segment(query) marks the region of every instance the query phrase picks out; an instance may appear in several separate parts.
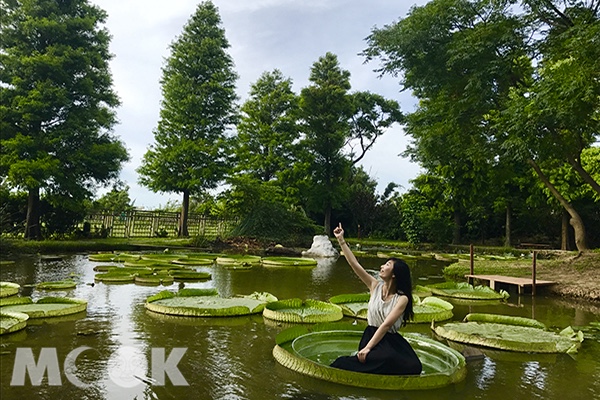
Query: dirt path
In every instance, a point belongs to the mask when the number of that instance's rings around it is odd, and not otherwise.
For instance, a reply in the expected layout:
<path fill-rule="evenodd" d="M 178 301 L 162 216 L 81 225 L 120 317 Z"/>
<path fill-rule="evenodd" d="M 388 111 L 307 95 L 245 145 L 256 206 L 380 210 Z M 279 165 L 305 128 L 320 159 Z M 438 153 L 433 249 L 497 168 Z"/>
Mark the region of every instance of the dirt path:
<path fill-rule="evenodd" d="M 600 301 L 600 253 L 590 252 L 575 254 L 571 253 L 553 252 L 540 253 L 540 258 L 548 258 L 539 260 L 539 267 L 537 276 L 541 279 L 556 281 L 558 284 L 550 288 L 552 292 L 565 297 L 583 298 L 593 301 Z"/>

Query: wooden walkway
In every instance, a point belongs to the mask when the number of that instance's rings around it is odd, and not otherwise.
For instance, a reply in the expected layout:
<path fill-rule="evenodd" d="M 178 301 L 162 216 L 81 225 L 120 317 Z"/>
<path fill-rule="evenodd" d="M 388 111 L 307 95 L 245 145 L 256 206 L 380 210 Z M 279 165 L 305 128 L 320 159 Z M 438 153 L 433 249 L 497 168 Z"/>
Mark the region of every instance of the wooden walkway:
<path fill-rule="evenodd" d="M 518 287 L 518 293 L 523 295 L 525 288 L 533 288 L 533 279 L 531 278 L 512 277 L 499 275 L 486 275 L 468 274 L 464 276 L 468 279 L 468 283 L 472 283 L 473 279 L 477 279 L 487 281 L 489 281 L 489 285 L 492 289 L 496 290 L 496 283 L 500 283 L 504 284 L 515 285 Z M 535 287 L 547 286 L 557 284 L 554 281 L 540 280 L 535 279 Z"/>

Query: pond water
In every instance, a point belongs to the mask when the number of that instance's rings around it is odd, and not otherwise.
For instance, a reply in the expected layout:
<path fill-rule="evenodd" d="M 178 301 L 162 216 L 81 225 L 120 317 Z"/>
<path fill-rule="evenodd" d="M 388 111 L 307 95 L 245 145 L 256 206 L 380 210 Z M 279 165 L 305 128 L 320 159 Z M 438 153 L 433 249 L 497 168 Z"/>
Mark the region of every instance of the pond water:
<path fill-rule="evenodd" d="M 89 262 L 86 254 L 65 256 L 61 261 L 46 262 L 35 256 L 18 258 L 16 264 L 0 266 L 0 280 L 21 284 L 21 294 L 35 298 L 58 295 L 81 298 L 88 301 L 87 312 L 80 315 L 30 322 L 25 330 L 1 336 L 0 385 L 2 399 L 246 399 L 250 400 L 279 399 L 339 400 L 378 399 L 454 400 L 473 399 L 558 399 L 581 400 L 600 399 L 600 341 L 585 340 L 577 355 L 541 355 L 504 352 L 493 352 L 467 363 L 467 378 L 461 383 L 441 389 L 403 392 L 354 388 L 303 376 L 279 365 L 272 356 L 276 336 L 284 327 L 260 316 L 229 318 L 168 318 L 145 310 L 144 303 L 147 297 L 163 290 L 177 291 L 179 284 L 155 287 L 130 284 L 95 284 L 93 267 L 101 263 Z M 255 267 L 250 270 L 229 270 L 214 266 L 197 268 L 212 273 L 211 281 L 186 283 L 185 287 L 216 288 L 222 296 L 268 291 L 280 299 L 294 298 L 326 300 L 337 294 L 365 292 L 364 286 L 352 273 L 342 256 L 338 261 L 321 262 L 316 268 L 273 268 Z M 499 305 L 477 306 L 455 305 L 453 320 L 461 320 L 468 312 L 489 312 L 536 318 L 550 327 L 582 326 L 600 320 L 599 304 L 542 295 L 534 297 L 512 293 L 509 302 Z M 17 348 L 29 349 L 37 362 L 43 348 L 55 349 L 58 365 L 51 364 L 49 369 L 60 368 L 60 377 L 49 382 L 47 374 L 40 384 L 33 385 L 29 374 L 22 385 L 13 385 Z M 414 283 L 427 284 L 441 281 L 442 262 L 410 262 Z M 72 274 L 80 282 L 75 289 L 64 291 L 40 291 L 26 285 L 67 278 Z M 165 385 L 150 381 L 151 369 L 161 365 L 175 365 L 180 374 L 167 375 Z M 402 330 L 433 337 L 429 326 L 412 324 Z M 360 260 L 368 270 L 376 271 L 383 260 L 367 258 Z M 76 363 L 68 362 L 76 356 Z"/>

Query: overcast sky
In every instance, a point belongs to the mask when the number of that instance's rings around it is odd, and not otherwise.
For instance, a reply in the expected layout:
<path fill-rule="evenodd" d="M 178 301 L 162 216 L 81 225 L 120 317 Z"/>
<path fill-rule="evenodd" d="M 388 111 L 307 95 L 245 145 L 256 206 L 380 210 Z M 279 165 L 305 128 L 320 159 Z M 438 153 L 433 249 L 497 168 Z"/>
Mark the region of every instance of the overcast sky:
<path fill-rule="evenodd" d="M 425 4 L 427 0 L 400 1 L 374 0 L 213 0 L 219 11 L 230 47 L 228 51 L 233 58 L 238 75 L 237 88 L 241 103 L 247 98 L 250 87 L 263 72 L 278 69 L 293 81 L 296 93 L 308 85 L 308 78 L 312 64 L 327 52 L 336 54 L 342 68 L 350 71 L 352 91 L 370 91 L 398 101 L 405 112 L 413 110 L 416 101 L 406 92 L 401 92 L 397 79 L 387 76 L 380 79 L 373 70 L 377 63 L 364 64 L 364 58 L 358 55 L 366 46 L 365 39 L 374 27 L 382 27 L 406 16 L 411 6 Z M 121 179 L 130 186 L 130 196 L 136 207 L 152 209 L 165 204 L 171 199 L 181 201 L 179 194 L 154 193 L 139 185 L 136 171 L 148 146 L 154 142 L 153 131 L 157 124 L 162 96 L 160 84 L 161 68 L 170 54 L 169 45 L 181 32 L 200 2 L 188 0 L 90 0 L 108 13 L 107 26 L 112 36 L 111 51 L 114 55 L 111 65 L 115 88 L 122 102 L 117 112 L 119 121 L 114 130 L 128 148 L 131 159 L 123 168 Z M 419 167 L 398 155 L 404 151 L 409 141 L 400 127 L 396 126 L 383 135 L 361 163 L 378 184 L 378 192 L 382 192 L 389 182 L 400 184 L 406 189 L 410 187 L 409 181 L 419 173 Z"/>

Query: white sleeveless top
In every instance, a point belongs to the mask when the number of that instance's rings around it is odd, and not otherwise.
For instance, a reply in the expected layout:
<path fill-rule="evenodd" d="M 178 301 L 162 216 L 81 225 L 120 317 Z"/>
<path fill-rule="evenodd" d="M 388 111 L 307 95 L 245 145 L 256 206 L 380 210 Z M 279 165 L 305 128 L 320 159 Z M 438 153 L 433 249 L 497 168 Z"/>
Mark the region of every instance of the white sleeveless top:
<path fill-rule="evenodd" d="M 371 294 L 370 299 L 368 304 L 367 319 L 368 324 L 372 326 L 379 327 L 384 321 L 387 316 L 391 311 L 399 299 L 400 295 L 396 293 L 388 301 L 383 301 L 382 294 L 383 282 L 379 282 Z M 390 328 L 387 332 L 396 333 L 402 325 L 404 312 L 400 317 Z"/>

